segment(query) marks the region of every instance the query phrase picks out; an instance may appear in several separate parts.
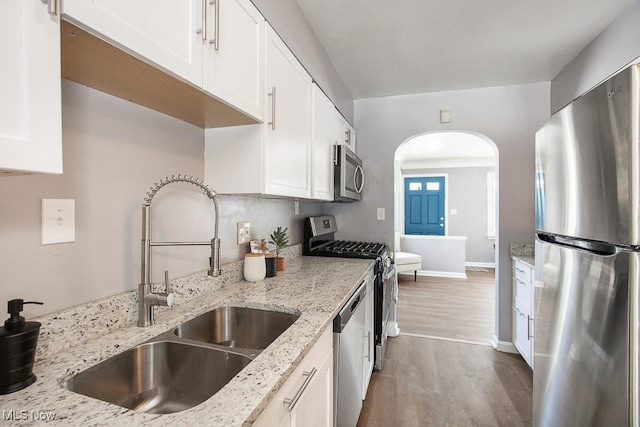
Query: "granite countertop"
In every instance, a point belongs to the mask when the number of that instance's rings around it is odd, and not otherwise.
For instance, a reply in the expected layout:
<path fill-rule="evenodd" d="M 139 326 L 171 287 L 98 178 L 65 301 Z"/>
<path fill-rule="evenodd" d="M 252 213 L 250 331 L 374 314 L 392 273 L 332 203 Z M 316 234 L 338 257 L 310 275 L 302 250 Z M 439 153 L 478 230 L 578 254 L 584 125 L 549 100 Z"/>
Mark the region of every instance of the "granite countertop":
<path fill-rule="evenodd" d="M 511 243 L 510 246 L 510 254 L 512 259 L 516 259 L 528 264 L 531 268 L 535 268 L 535 245 L 532 243 Z"/>
<path fill-rule="evenodd" d="M 43 423 L 37 418 L 44 413 L 55 414 L 55 419 L 46 423 L 70 425 L 160 425 L 183 426 L 201 425 L 218 426 L 249 426 L 257 417 L 311 348 L 367 274 L 371 274 L 373 260 L 300 256 L 287 261 L 286 271 L 260 282 L 230 281 L 214 290 L 200 293 L 189 300 L 170 308 L 156 309 L 156 325 L 141 329 L 132 323 L 89 341 L 39 358 L 33 369 L 38 379 L 34 384 L 20 391 L 0 397 L 0 409 L 15 416 L 12 422 L 4 416 L 2 421 L 22 425 Z M 208 400 L 193 408 L 172 414 L 162 415 L 141 413 L 65 390 L 60 384 L 75 374 L 108 358 L 160 334 L 198 315 L 218 307 L 233 305 L 276 310 L 300 314 L 300 318 L 224 387 Z M 83 319 L 87 323 L 86 328 L 110 328 L 113 321 L 100 327 L 101 318 Z M 215 280 L 199 272 L 188 280 L 202 285 Z M 40 336 L 48 325 L 43 324 Z M 69 340 L 73 337 L 55 337 Z M 59 336 L 65 332 L 55 331 Z"/>

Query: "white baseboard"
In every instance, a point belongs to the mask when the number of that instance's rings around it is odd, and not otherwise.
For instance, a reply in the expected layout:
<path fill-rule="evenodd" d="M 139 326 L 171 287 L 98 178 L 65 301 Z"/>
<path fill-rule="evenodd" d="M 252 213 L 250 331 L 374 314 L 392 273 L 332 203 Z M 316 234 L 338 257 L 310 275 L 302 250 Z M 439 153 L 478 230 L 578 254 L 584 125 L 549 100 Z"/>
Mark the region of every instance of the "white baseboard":
<path fill-rule="evenodd" d="M 495 263 L 481 262 L 465 262 L 465 267 L 472 267 L 487 268 L 491 268 L 495 269 Z"/>
<path fill-rule="evenodd" d="M 459 278 L 467 278 L 466 273 L 461 273 L 441 271 L 418 270 L 417 273 L 418 276 L 438 277 Z M 408 274 L 413 275 L 412 272 Z M 399 274 L 404 274 L 403 272 Z"/>
<path fill-rule="evenodd" d="M 494 336 L 491 341 L 491 344 L 494 349 L 501 352 L 519 354 L 519 352 L 513 344 L 512 342 L 500 341 L 498 340 L 497 336 L 494 335 Z"/>
<path fill-rule="evenodd" d="M 484 346 L 488 347 L 491 346 L 491 342 L 486 342 L 474 341 L 459 339 L 444 337 L 426 335 L 410 333 L 405 332 L 401 334 L 404 336 L 408 336 L 422 338 L 459 343 L 467 344 Z"/>

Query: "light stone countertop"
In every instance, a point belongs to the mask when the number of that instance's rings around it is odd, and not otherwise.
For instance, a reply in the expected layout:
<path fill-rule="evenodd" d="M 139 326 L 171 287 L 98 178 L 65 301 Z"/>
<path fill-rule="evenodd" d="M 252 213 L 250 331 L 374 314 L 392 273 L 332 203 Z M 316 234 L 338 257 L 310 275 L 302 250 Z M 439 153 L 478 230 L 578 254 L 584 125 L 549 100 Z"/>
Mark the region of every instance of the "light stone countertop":
<path fill-rule="evenodd" d="M 139 328 L 126 318 L 124 327 L 95 315 L 82 317 L 77 310 L 67 317 L 76 324 L 76 329 L 98 330 L 113 327 L 114 331 L 77 345 L 73 341 L 79 332 L 70 331 L 67 338 L 63 328 L 58 328 L 45 339 L 46 347 L 53 334 L 56 340 L 67 340 L 67 347 L 51 354 L 45 353 L 36 360 L 34 371 L 38 379 L 34 384 L 20 391 L 0 397 L 0 410 L 4 411 L 3 424 L 26 425 L 41 425 L 43 421 L 37 419 L 37 413 L 50 412 L 55 413 L 55 420 L 46 424 L 91 426 L 96 425 L 244 426 L 252 423 L 279 389 L 327 327 L 331 327 L 332 320 L 367 274 L 372 274 L 374 260 L 298 256 L 287 261 L 286 271 L 258 283 L 230 280 L 210 291 L 203 291 L 213 279 L 201 273 L 188 277 L 188 281 L 200 287 L 189 300 L 170 308 L 156 308 L 156 324 L 147 328 Z M 196 407 L 176 413 L 163 415 L 140 413 L 66 390 L 59 385 L 75 374 L 168 330 L 198 315 L 221 306 L 241 306 L 277 310 L 301 314 L 299 319 L 214 396 Z M 110 312 L 111 300 L 95 304 Z M 42 323 L 41 338 L 46 331 L 48 324 Z M 121 293 L 120 301 L 132 298 Z M 7 420 L 7 413 L 19 419 Z M 51 318 L 64 317 L 65 312 Z"/>

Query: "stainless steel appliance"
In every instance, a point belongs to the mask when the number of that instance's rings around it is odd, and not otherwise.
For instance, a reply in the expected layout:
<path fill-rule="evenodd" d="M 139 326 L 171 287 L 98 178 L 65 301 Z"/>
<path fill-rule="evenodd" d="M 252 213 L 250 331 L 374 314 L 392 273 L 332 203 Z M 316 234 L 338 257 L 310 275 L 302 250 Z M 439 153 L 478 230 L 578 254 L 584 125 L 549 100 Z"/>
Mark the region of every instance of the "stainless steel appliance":
<path fill-rule="evenodd" d="M 334 240 L 334 233 L 338 231 L 334 216 L 323 216 L 309 217 L 305 219 L 303 235 L 303 255 L 376 259 L 374 287 L 374 326 L 375 356 L 374 369 L 381 370 L 385 352 L 388 329 L 388 323 L 393 312 L 393 307 L 397 284 L 395 270 L 395 265 L 389 255 L 389 250 L 387 245 L 383 243 L 361 242 Z"/>
<path fill-rule="evenodd" d="M 334 320 L 333 328 L 334 334 L 334 385 L 336 392 L 334 393 L 335 423 L 336 427 L 355 427 L 362 407 L 363 363 L 362 351 L 364 344 L 365 314 L 364 298 L 367 292 L 364 281 L 341 310 Z"/>
<path fill-rule="evenodd" d="M 394 306 L 397 300 L 397 276 L 393 260 L 389 256 L 381 262 L 379 267 L 380 273 L 380 280 L 374 283 L 376 292 L 380 297 L 374 301 L 374 312 L 375 348 L 374 369 L 378 371 L 382 369 L 387 346 L 388 329 L 395 311 Z"/>
<path fill-rule="evenodd" d="M 535 154 L 536 204 L 536 259 L 534 357 L 534 426 L 638 426 L 638 345 L 640 252 L 640 66 L 633 65 L 582 96 L 554 115 L 536 134 Z"/>
<path fill-rule="evenodd" d="M 364 184 L 364 173 L 361 159 L 345 145 L 334 145 L 334 201 L 339 202 L 352 202 L 361 200 L 361 194 Z"/>

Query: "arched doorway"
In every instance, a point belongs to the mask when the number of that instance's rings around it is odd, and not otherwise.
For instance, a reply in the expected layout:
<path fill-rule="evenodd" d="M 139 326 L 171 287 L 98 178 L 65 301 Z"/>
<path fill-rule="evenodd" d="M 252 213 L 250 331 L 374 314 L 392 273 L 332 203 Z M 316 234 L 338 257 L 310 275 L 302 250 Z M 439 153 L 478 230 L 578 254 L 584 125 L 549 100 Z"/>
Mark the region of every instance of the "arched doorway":
<path fill-rule="evenodd" d="M 394 156 L 394 216 L 395 246 L 400 246 L 403 252 L 417 253 L 422 256 L 422 266 L 416 283 L 401 282 L 398 321 L 401 333 L 480 343 L 489 345 L 497 331 L 495 311 L 497 292 L 495 261 L 498 228 L 498 150 L 496 144 L 484 135 L 467 131 L 438 131 L 416 135 L 403 142 L 396 150 Z M 420 327 L 418 317 L 421 313 L 441 312 L 438 318 L 428 318 L 425 314 L 425 323 L 430 323 L 429 327 Z M 413 227 L 417 221 L 436 222 L 434 227 Z M 403 305 L 402 298 L 403 291 L 411 301 L 412 306 Z M 428 294 L 426 303 L 441 304 L 437 307 L 417 303 Z M 468 331 L 461 331 L 453 327 L 464 325 L 465 321 L 469 323 Z M 403 309 L 413 311 L 404 317 L 409 327 L 403 327 Z M 426 287 L 437 294 L 419 292 Z M 439 322 L 446 327 L 440 331 L 435 325 Z M 403 277 L 413 280 L 413 275 Z"/>

